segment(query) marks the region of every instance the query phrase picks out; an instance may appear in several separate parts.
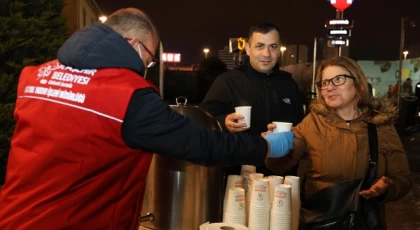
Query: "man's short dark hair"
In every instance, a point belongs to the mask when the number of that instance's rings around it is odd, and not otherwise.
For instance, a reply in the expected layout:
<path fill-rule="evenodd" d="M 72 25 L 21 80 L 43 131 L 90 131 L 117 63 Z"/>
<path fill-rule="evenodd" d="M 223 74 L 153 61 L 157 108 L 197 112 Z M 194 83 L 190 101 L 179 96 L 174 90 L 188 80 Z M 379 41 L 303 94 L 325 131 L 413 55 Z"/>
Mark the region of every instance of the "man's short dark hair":
<path fill-rule="evenodd" d="M 257 24 L 252 26 L 249 31 L 248 38 L 249 39 L 251 39 L 252 35 L 256 32 L 264 34 L 266 34 L 271 31 L 273 30 L 277 31 L 280 36 L 280 32 L 279 28 L 274 22 L 270 21 L 262 21 Z"/>

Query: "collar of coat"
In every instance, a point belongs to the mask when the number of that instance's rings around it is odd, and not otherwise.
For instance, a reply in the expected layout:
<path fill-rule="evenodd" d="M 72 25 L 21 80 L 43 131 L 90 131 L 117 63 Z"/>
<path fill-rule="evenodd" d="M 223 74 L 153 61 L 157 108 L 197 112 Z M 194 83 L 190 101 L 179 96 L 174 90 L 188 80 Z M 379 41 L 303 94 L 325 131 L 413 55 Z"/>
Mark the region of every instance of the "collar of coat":
<path fill-rule="evenodd" d="M 398 111 L 397 109 L 390 100 L 386 98 L 382 98 L 378 99 L 376 98 L 372 98 L 368 105 L 360 109 L 362 112 L 360 116 L 355 119 L 363 119 L 364 121 L 378 125 L 385 124 L 391 124 L 396 117 Z M 314 102 L 316 103 L 311 104 L 311 110 L 318 114 L 325 116 L 328 118 L 333 118 L 333 117 L 337 118 L 338 116 L 334 110 L 328 108 L 324 105 L 320 103 Z"/>

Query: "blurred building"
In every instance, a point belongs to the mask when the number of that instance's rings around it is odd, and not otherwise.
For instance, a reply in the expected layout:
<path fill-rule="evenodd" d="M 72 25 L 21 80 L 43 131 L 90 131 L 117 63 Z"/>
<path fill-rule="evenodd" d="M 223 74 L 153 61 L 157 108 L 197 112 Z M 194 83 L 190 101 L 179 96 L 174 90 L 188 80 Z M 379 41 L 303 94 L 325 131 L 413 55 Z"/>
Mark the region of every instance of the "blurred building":
<path fill-rule="evenodd" d="M 218 51 L 218 56 L 226 65 L 227 69 L 234 69 L 237 64 L 235 64 L 236 59 L 235 57 L 235 53 L 230 53 L 230 51 L 229 46 L 225 46 L 224 49 Z"/>
<path fill-rule="evenodd" d="M 306 45 L 288 45 L 290 46 L 286 46 L 286 50 L 281 54 L 280 61 L 281 65 L 284 66 L 308 62 L 308 46 Z"/>
<path fill-rule="evenodd" d="M 98 19 L 101 14 L 101 12 L 95 0 L 65 0 L 66 5 L 63 11 L 63 15 L 67 18 L 67 22 L 69 30 L 69 35 L 84 27 L 88 25 L 98 21 Z"/>

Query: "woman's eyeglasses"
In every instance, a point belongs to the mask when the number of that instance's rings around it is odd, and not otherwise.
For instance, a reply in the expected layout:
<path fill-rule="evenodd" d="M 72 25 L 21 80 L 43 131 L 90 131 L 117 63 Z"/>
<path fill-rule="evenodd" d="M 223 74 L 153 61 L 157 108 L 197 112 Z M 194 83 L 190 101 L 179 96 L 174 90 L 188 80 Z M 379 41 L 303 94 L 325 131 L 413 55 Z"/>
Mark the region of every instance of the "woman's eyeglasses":
<path fill-rule="evenodd" d="M 322 89 L 326 89 L 329 85 L 331 83 L 335 86 L 339 86 L 344 84 L 345 83 L 347 78 L 356 79 L 352 76 L 346 75 L 338 75 L 334 77 L 333 78 L 317 82 L 316 84 L 318 88 L 322 90 Z"/>

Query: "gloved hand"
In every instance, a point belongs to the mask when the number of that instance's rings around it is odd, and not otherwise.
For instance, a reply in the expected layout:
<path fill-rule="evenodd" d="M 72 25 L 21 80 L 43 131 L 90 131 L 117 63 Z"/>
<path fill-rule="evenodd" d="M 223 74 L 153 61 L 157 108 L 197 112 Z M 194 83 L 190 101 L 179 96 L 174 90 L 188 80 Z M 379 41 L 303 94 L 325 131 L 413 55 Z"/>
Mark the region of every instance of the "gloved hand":
<path fill-rule="evenodd" d="M 269 133 L 263 137 L 269 142 L 270 148 L 270 153 L 268 157 L 270 158 L 275 157 L 282 157 L 288 154 L 290 150 L 292 150 L 294 142 L 294 133 L 289 131 L 290 132 Z"/>

